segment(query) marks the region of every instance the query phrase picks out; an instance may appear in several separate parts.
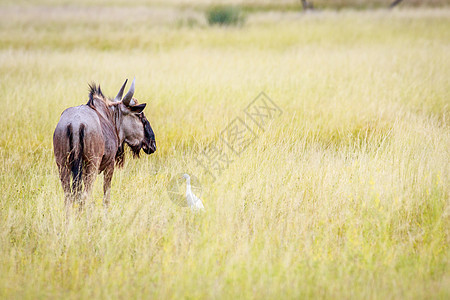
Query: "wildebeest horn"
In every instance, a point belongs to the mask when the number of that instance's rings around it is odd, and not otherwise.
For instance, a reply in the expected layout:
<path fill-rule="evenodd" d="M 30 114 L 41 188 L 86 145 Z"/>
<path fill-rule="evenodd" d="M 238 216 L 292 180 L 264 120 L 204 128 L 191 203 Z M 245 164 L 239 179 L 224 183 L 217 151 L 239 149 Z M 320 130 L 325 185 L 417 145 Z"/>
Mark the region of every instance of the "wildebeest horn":
<path fill-rule="evenodd" d="M 129 90 L 122 100 L 125 105 L 129 106 L 131 100 L 134 94 L 135 88 L 135 78 L 134 78 L 130 88 Z"/>
<path fill-rule="evenodd" d="M 122 100 L 122 96 L 124 91 L 124 89 L 128 80 L 127 78 L 124 83 L 118 93 L 114 99 L 114 102 L 118 102 Z"/>

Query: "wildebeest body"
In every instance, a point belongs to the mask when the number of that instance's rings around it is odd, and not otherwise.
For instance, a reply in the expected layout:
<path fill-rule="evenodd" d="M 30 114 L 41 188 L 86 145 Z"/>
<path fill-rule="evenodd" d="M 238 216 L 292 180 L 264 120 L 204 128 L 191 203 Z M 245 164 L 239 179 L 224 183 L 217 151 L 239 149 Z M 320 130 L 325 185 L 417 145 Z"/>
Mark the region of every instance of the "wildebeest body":
<path fill-rule="evenodd" d="M 142 112 L 146 104 L 137 105 L 137 100 L 132 97 L 134 90 L 134 80 L 132 86 L 124 99 L 120 101 L 126 81 L 114 100 L 110 100 L 104 97 L 99 86 L 91 85 L 91 89 L 88 104 L 69 108 L 63 112 L 54 132 L 53 140 L 55 157 L 65 195 L 66 206 L 77 199 L 82 207 L 91 189 L 97 174 L 104 171 L 104 204 L 108 206 L 109 200 L 110 186 L 115 164 L 121 165 L 123 161 L 123 146 L 126 142 L 132 149 L 134 154 L 138 156 L 141 148 L 148 154 L 153 153 L 156 149 L 155 137 L 152 128 Z M 82 182 L 84 186 L 84 192 L 82 192 Z M 72 184 L 69 183 L 72 175 Z"/>

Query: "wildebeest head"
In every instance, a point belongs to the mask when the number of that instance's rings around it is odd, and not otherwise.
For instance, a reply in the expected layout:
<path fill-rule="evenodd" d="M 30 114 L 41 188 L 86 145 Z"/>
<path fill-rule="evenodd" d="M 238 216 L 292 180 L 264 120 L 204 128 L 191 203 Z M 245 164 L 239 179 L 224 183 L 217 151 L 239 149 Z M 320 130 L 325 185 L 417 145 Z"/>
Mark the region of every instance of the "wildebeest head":
<path fill-rule="evenodd" d="M 117 103 L 116 106 L 121 112 L 122 120 L 118 135 L 124 137 L 124 142 L 132 148 L 133 155 L 138 157 L 141 149 L 147 154 L 153 154 L 156 150 L 156 146 L 155 135 L 149 122 L 145 116 L 143 111 L 146 106 L 146 103 L 139 104 L 136 98 L 133 97 L 135 88 L 135 79 L 134 79 L 130 88 L 126 95 L 122 98 L 123 93 L 127 80 L 124 83 L 114 100 Z"/>

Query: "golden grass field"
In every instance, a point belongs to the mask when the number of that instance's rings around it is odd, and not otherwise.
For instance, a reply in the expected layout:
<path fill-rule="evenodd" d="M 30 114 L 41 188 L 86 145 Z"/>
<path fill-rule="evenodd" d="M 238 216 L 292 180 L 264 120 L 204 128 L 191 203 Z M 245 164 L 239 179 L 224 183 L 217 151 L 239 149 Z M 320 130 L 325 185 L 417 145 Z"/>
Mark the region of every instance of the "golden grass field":
<path fill-rule="evenodd" d="M 450 141 L 449 105 L 450 91 L 450 8 L 420 8 L 412 9 L 302 13 L 292 12 L 261 12 L 248 15 L 245 26 L 224 28 L 207 26 L 202 13 L 196 10 L 156 7 L 16 6 L 12 3 L 0 7 L 0 86 L 2 110 L 0 129 L 0 299 L 41 298 L 108 298 L 271 299 L 275 298 L 446 299 L 450 297 L 449 245 L 450 239 L 449 173 Z M 114 172 L 111 205 L 105 219 L 102 207 L 102 177 L 97 178 L 93 195 L 95 207 L 88 218 L 83 211 L 66 222 L 63 197 L 52 150 L 52 134 L 63 109 L 87 102 L 88 82 L 99 82 L 107 95 L 114 96 L 125 79 L 136 77 L 136 98 L 148 104 L 145 112 L 155 132 L 158 149 L 154 155 L 133 159 L 128 155 L 124 168 Z M 243 110 L 262 90 L 283 110 L 245 151 L 213 182 L 194 161 L 195 153 L 212 143 L 218 143 L 218 136 L 235 117 L 246 118 Z M 201 179 L 205 213 L 193 214 L 188 208 L 175 205 L 165 192 L 172 176 L 185 171 Z"/>

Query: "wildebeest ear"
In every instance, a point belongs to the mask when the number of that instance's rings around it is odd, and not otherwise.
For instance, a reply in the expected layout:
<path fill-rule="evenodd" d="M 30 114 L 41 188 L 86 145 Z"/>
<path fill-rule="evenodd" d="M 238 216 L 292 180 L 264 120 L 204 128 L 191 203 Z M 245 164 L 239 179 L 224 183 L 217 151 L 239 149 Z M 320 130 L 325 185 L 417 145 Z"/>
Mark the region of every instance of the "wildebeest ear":
<path fill-rule="evenodd" d="M 144 109 L 146 107 L 146 103 L 143 103 L 141 104 L 133 106 L 130 106 L 129 109 L 134 112 L 137 113 L 141 113 Z"/>

